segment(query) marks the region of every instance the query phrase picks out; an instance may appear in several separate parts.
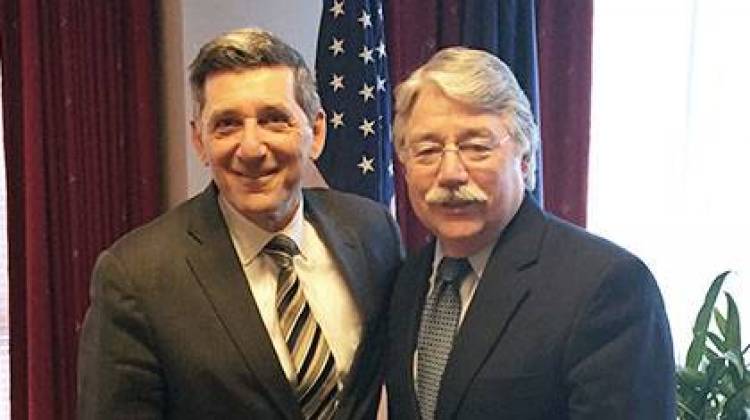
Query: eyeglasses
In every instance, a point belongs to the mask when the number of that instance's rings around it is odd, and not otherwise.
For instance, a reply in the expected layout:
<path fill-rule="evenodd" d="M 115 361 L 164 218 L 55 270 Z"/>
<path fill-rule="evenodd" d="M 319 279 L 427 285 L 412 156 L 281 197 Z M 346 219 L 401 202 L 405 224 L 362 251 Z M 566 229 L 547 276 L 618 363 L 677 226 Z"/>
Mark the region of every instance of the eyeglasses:
<path fill-rule="evenodd" d="M 445 144 L 435 141 L 422 141 L 413 143 L 408 146 L 409 159 L 415 164 L 420 166 L 429 167 L 435 166 L 441 162 L 445 153 L 450 152 L 456 152 L 461 161 L 465 165 L 469 165 L 481 163 L 492 156 L 502 143 L 510 139 L 510 136 L 506 136 L 498 140 L 486 138 L 478 138 L 465 140 L 457 143 Z"/>

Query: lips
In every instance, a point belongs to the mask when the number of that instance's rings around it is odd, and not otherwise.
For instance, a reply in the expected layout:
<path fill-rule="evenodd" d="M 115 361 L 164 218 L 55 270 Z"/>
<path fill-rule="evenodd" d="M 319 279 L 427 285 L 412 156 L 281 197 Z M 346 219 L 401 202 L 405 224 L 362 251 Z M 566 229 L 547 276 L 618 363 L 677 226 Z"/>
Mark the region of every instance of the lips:
<path fill-rule="evenodd" d="M 478 209 L 477 207 L 477 203 L 473 201 L 451 201 L 435 205 L 432 210 L 444 217 L 452 218 L 456 217 L 462 219 L 462 220 L 467 217 L 474 217 Z"/>
<path fill-rule="evenodd" d="M 261 172 L 256 174 L 252 174 L 237 172 L 233 172 L 242 185 L 252 190 L 262 189 L 265 186 L 270 183 L 279 172 L 278 168 L 273 170 Z"/>
<path fill-rule="evenodd" d="M 456 200 L 452 201 L 448 201 L 441 204 L 443 206 L 449 208 L 463 208 L 475 203 L 477 203 L 475 201 L 463 200 Z"/>

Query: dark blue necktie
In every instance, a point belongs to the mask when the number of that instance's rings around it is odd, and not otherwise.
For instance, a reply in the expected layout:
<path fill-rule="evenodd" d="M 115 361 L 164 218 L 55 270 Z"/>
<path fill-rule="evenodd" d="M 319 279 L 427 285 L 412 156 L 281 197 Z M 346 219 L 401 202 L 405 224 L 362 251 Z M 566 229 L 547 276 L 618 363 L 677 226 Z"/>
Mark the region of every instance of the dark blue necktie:
<path fill-rule="evenodd" d="M 459 291 L 461 282 L 472 268 L 465 258 L 456 258 L 444 257 L 439 264 L 433 288 L 424 305 L 418 339 L 417 387 L 420 410 L 423 420 L 434 420 L 437 399 L 442 377 L 453 343 L 458 328 L 461 306 Z"/>

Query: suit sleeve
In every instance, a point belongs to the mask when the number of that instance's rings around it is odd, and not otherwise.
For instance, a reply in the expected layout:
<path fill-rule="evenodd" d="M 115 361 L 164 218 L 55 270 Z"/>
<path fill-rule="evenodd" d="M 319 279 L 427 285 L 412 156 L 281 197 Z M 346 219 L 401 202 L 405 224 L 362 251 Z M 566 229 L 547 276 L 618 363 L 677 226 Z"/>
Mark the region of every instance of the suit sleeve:
<path fill-rule="evenodd" d="M 598 289 L 593 293 L 575 324 L 565 351 L 566 383 L 569 391 L 568 400 L 570 418 L 575 420 L 614 419 L 675 419 L 675 406 L 674 361 L 670 332 L 661 296 L 652 275 L 643 263 L 633 257 L 617 261 L 604 270 Z"/>
<path fill-rule="evenodd" d="M 91 285 L 91 305 L 84 321 L 79 347 L 78 372 L 78 416 L 79 420 L 146 419 L 162 419 L 164 387 L 159 362 L 155 354 L 147 318 L 139 306 L 138 297 L 122 263 L 112 254 L 106 251 L 99 257 L 93 273 Z"/>
<path fill-rule="evenodd" d="M 382 232 L 384 241 L 378 243 L 383 244 L 381 258 L 370 263 L 380 265 L 379 269 L 386 268 L 381 278 L 377 279 L 380 286 L 384 288 L 384 297 L 380 311 L 379 326 L 373 335 L 373 348 L 379 350 L 371 352 L 371 357 L 377 353 L 377 358 L 370 364 L 374 370 L 368 382 L 364 387 L 368 400 L 367 404 L 363 404 L 357 412 L 352 414 L 350 418 L 359 419 L 373 418 L 378 409 L 382 393 L 384 378 L 385 349 L 387 345 L 388 310 L 394 281 L 404 256 L 404 250 L 398 226 L 387 209 L 382 208 L 383 223 L 378 223 L 378 232 Z"/>

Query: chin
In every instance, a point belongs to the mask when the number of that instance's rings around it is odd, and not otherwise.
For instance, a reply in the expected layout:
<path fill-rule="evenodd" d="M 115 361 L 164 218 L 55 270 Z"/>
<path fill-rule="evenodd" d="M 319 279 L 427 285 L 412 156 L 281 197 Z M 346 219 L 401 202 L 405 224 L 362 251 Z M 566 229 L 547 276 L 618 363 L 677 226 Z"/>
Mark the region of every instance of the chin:
<path fill-rule="evenodd" d="M 462 241 L 470 239 L 477 236 L 481 233 L 484 226 L 478 223 L 457 222 L 442 222 L 434 230 L 437 237 L 447 241 Z"/>

